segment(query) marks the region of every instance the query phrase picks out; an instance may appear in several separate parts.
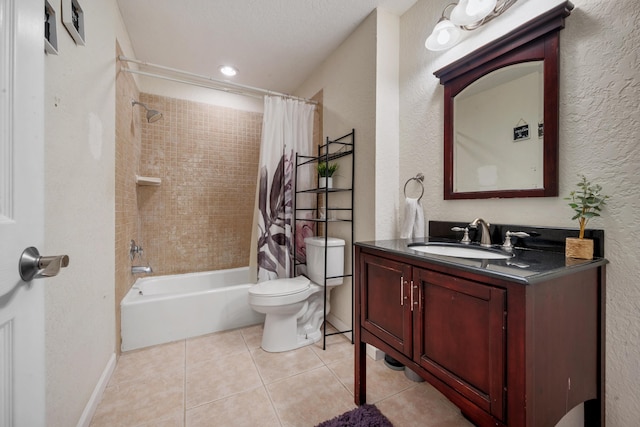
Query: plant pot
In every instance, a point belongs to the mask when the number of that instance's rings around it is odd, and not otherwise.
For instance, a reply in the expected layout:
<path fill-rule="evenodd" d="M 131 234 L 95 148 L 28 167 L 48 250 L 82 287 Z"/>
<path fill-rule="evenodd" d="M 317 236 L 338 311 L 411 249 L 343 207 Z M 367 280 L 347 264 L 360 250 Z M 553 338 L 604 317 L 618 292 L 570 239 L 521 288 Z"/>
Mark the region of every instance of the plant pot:
<path fill-rule="evenodd" d="M 332 177 L 319 177 L 319 188 L 332 188 Z"/>
<path fill-rule="evenodd" d="M 566 240 L 565 252 L 565 256 L 569 258 L 588 259 L 593 259 L 593 253 L 594 243 L 592 239 L 569 238 L 569 236 Z"/>

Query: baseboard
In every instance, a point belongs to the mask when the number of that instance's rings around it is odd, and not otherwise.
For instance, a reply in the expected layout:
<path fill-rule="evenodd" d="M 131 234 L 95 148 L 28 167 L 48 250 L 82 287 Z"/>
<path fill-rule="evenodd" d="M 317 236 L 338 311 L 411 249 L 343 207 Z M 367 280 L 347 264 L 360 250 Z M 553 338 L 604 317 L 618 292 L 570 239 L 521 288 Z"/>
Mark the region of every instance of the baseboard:
<path fill-rule="evenodd" d="M 380 360 L 385 357 L 384 356 L 384 352 L 369 344 L 367 344 L 366 347 L 366 354 L 371 358 L 374 360 Z"/>
<path fill-rule="evenodd" d="M 98 381 L 90 398 L 77 424 L 77 427 L 88 427 L 90 424 L 93 416 L 102 398 L 103 394 L 116 367 L 116 354 L 113 352 L 101 376 Z"/>
<path fill-rule="evenodd" d="M 330 313 L 327 317 L 326 319 L 328 323 L 329 323 L 338 330 L 341 331 L 345 330 L 349 330 L 351 329 L 351 325 L 346 324 L 340 319 L 334 315 Z M 353 333 L 349 332 L 344 334 L 344 336 L 348 338 L 350 341 L 352 338 L 352 334 Z"/>

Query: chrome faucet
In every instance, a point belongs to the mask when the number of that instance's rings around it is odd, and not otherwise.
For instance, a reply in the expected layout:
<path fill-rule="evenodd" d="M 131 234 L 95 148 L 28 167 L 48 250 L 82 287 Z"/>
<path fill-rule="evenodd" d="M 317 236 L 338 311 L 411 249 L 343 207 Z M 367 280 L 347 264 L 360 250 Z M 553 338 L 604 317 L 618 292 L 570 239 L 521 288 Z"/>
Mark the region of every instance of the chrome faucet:
<path fill-rule="evenodd" d="M 131 273 L 134 274 L 149 274 L 153 272 L 152 268 L 149 266 L 132 266 L 131 269 Z"/>
<path fill-rule="evenodd" d="M 480 224 L 482 232 L 481 239 L 481 243 L 480 241 L 481 246 L 490 247 L 492 243 L 491 240 L 490 232 L 489 228 L 490 224 L 486 223 L 482 218 L 477 218 L 468 225 L 472 228 L 477 228 L 478 224 Z"/>

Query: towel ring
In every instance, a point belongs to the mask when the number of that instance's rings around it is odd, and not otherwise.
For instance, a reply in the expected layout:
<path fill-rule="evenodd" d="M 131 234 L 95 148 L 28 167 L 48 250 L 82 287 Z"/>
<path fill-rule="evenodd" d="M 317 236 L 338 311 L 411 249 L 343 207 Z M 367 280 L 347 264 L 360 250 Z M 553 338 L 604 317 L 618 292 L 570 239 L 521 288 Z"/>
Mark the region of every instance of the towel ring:
<path fill-rule="evenodd" d="M 407 197 L 406 190 L 406 188 L 410 181 L 414 180 L 420 184 L 421 188 L 421 193 L 418 199 L 418 203 L 420 201 L 424 194 L 424 187 L 423 183 L 424 179 L 424 175 L 422 173 L 418 173 L 415 177 L 409 178 L 405 183 L 403 193 L 404 191 L 405 198 Z"/>

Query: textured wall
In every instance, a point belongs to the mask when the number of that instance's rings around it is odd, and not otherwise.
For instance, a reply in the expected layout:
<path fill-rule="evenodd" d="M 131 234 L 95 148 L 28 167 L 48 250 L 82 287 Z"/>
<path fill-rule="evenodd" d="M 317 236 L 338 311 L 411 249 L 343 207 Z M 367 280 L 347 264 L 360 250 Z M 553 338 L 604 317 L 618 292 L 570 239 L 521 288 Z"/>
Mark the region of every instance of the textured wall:
<path fill-rule="evenodd" d="M 173 274 L 233 268 L 249 265 L 249 257 L 262 119 L 262 114 L 155 95 L 141 94 L 141 100 L 151 108 L 163 112 L 164 119 L 150 124 L 144 118 L 141 125 L 142 145 L 139 169 L 139 175 L 158 177 L 162 179 L 160 187 L 138 186 L 136 190 L 140 225 L 140 243 L 144 249 L 144 258 L 153 268 L 155 275 Z"/>
<path fill-rule="evenodd" d="M 636 29 L 640 18 L 640 3 L 636 0 L 609 2 L 594 0 L 573 0 L 576 8 L 566 22 L 566 28 L 561 32 L 560 123 L 560 197 L 524 199 L 444 201 L 442 188 L 443 90 L 432 72 L 474 48 L 474 38 L 482 40 L 506 32 L 532 16 L 524 12 L 550 6 L 560 1 L 518 2 L 511 10 L 450 51 L 443 53 L 428 52 L 424 47 L 424 41 L 448 1 L 420 1 L 401 19 L 401 159 L 401 170 L 421 170 L 426 174 L 425 214 L 428 219 L 467 221 L 479 216 L 493 222 L 576 227 L 578 223 L 571 221 L 572 212 L 563 198 L 574 188 L 579 172 L 601 184 L 612 197 L 602 217 L 592 221 L 588 226 L 606 231 L 606 255 L 610 262 L 607 272 L 607 352 L 606 369 L 607 424 L 613 426 L 640 425 L 640 390 L 637 385 L 640 378 L 640 289 L 637 284 L 640 232 L 637 226 L 640 221 L 639 209 L 640 119 L 638 108 L 640 101 L 640 32 Z M 580 425 L 578 418 L 563 424 Z"/>
<path fill-rule="evenodd" d="M 375 199 L 374 194 L 375 172 L 372 166 L 375 162 L 375 121 L 376 13 L 372 13 L 325 61 L 296 92 L 299 96 L 310 97 L 319 91 L 323 90 L 323 137 L 335 138 L 349 133 L 353 127 L 356 131 L 355 161 L 356 177 L 355 204 L 357 219 L 354 223 L 355 240 L 373 240 L 375 233 Z M 333 290 L 331 295 L 332 305 L 330 319 L 335 316 L 342 325 L 351 326 L 351 306 L 352 302 L 350 281 L 345 280 L 344 285 Z M 344 239 L 350 243 L 350 228 L 347 224 L 331 223 L 329 231 L 330 236 Z M 336 187 L 342 177 L 350 177 L 350 157 L 340 158 L 340 169 L 336 178 Z M 351 251 L 345 250 L 347 266 L 351 263 Z M 339 196 L 330 198 L 340 204 Z"/>
<path fill-rule="evenodd" d="M 86 46 L 77 46 L 65 30 L 60 20 L 60 2 L 52 2 L 58 11 L 58 55 L 45 56 L 45 177 L 45 253 L 64 253 L 70 255 L 70 265 L 58 276 L 37 285 L 45 286 L 47 405 L 46 424 L 50 426 L 73 426 L 77 424 L 103 372 L 110 362 L 115 348 L 114 318 L 115 132 L 115 86 L 116 64 L 115 51 L 116 37 L 120 40 L 125 51 L 132 52 L 115 0 L 82 3 L 87 30 Z"/>

